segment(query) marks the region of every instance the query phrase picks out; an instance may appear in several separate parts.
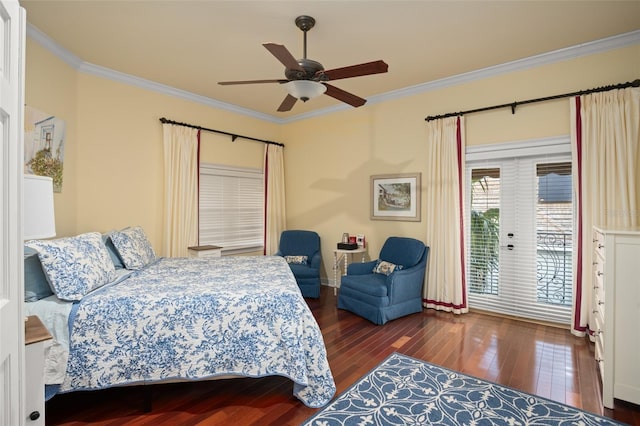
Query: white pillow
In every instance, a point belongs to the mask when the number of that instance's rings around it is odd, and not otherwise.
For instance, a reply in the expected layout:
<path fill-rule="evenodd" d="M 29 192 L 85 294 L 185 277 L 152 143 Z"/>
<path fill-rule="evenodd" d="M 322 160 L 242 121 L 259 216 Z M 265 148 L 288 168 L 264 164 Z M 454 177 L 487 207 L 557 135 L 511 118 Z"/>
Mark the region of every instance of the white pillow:
<path fill-rule="evenodd" d="M 372 272 L 387 275 L 387 276 L 391 274 L 396 270 L 404 269 L 402 265 L 397 265 L 390 262 L 378 260 L 375 265 Z"/>
<path fill-rule="evenodd" d="M 144 231 L 140 226 L 126 228 L 120 231 L 114 231 L 110 234 L 113 244 L 121 258 L 126 269 L 133 270 L 138 270 L 156 260 L 156 256 L 150 243 Z"/>
<path fill-rule="evenodd" d="M 49 284 L 59 299 L 70 301 L 77 301 L 90 292 L 114 280 L 116 276 L 115 269 L 99 232 L 82 234 L 77 236 L 52 240 L 35 240 L 27 241 L 24 245 L 36 250 Z"/>
<path fill-rule="evenodd" d="M 290 255 L 288 256 L 284 256 L 286 261 L 290 264 L 299 264 L 306 265 L 308 262 L 308 257 L 303 255 Z"/>

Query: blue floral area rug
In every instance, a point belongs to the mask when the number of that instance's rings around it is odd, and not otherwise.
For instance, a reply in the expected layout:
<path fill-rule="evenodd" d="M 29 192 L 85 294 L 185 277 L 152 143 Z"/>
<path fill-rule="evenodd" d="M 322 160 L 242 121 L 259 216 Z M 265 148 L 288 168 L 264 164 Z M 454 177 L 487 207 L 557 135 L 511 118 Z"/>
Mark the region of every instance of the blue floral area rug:
<path fill-rule="evenodd" d="M 513 426 L 520 425 L 622 425 L 616 421 L 540 397 L 525 393 L 497 384 L 475 378 L 397 353 L 393 353 L 379 365 L 344 392 L 331 403 L 302 424 L 312 426 L 357 425 L 505 425 Z"/>

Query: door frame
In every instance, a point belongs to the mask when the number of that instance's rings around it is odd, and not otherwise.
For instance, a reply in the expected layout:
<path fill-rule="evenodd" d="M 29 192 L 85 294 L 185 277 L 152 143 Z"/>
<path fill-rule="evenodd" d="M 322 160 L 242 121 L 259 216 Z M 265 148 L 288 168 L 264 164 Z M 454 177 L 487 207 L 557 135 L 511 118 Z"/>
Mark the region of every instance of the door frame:
<path fill-rule="evenodd" d="M 10 425 L 23 425 L 27 423 L 26 404 L 24 328 L 23 312 L 24 294 L 22 202 L 24 155 L 23 146 L 24 122 L 24 86 L 26 13 L 17 0 L 0 0 L 0 14 L 3 37 L 0 37 L 0 54 L 2 58 L 0 64 L 0 106 L 5 112 L 1 118 L 3 131 L 0 137 L 0 197 L 2 201 L 2 209 L 0 213 L 0 413 L 0 423 Z"/>

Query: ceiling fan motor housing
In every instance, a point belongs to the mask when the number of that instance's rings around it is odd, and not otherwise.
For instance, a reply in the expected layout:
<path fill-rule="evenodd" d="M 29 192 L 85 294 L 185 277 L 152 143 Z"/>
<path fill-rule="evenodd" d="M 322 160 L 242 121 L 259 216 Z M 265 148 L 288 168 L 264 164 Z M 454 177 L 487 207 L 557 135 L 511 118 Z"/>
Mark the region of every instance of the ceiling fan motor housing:
<path fill-rule="evenodd" d="M 329 79 L 321 72 L 325 69 L 319 62 L 309 59 L 299 59 L 298 63 L 304 70 L 304 72 L 299 70 L 293 69 L 285 69 L 285 75 L 288 80 L 305 80 L 322 81 L 326 81 Z"/>

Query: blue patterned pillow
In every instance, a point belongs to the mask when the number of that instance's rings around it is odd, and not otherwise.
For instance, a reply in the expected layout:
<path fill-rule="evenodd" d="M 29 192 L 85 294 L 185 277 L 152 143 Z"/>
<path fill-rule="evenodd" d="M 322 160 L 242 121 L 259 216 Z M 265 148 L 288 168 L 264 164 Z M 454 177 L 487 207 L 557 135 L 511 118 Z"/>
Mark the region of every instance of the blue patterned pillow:
<path fill-rule="evenodd" d="M 287 263 L 292 264 L 301 264 L 306 265 L 308 262 L 308 257 L 303 255 L 290 255 L 288 256 L 284 256 Z"/>
<path fill-rule="evenodd" d="M 82 234 L 77 236 L 52 240 L 35 240 L 27 241 L 25 245 L 37 251 L 41 264 L 51 288 L 59 299 L 70 301 L 77 301 L 90 292 L 116 279 L 115 269 L 99 232 Z"/>
<path fill-rule="evenodd" d="M 123 262 L 126 269 L 133 270 L 138 270 L 156 260 L 156 256 L 150 243 L 141 227 L 140 226 L 126 228 L 120 231 L 115 231 L 111 233 L 111 239 Z"/>
<path fill-rule="evenodd" d="M 390 262 L 378 260 L 376 263 L 375 267 L 373 268 L 373 272 L 382 274 L 387 275 L 387 276 L 391 274 L 396 270 L 400 270 L 404 267 L 401 265 L 397 265 Z"/>
<path fill-rule="evenodd" d="M 116 269 L 123 269 L 124 265 L 112 241 L 109 233 L 105 234 L 102 234 L 102 238 L 105 245 L 112 261 L 113 261 L 114 265 Z"/>
<path fill-rule="evenodd" d="M 41 265 L 37 252 L 33 249 L 29 247 L 24 247 L 24 273 L 25 295 L 25 302 L 33 302 L 52 295 L 54 294 L 50 287 L 49 283 Z"/>

